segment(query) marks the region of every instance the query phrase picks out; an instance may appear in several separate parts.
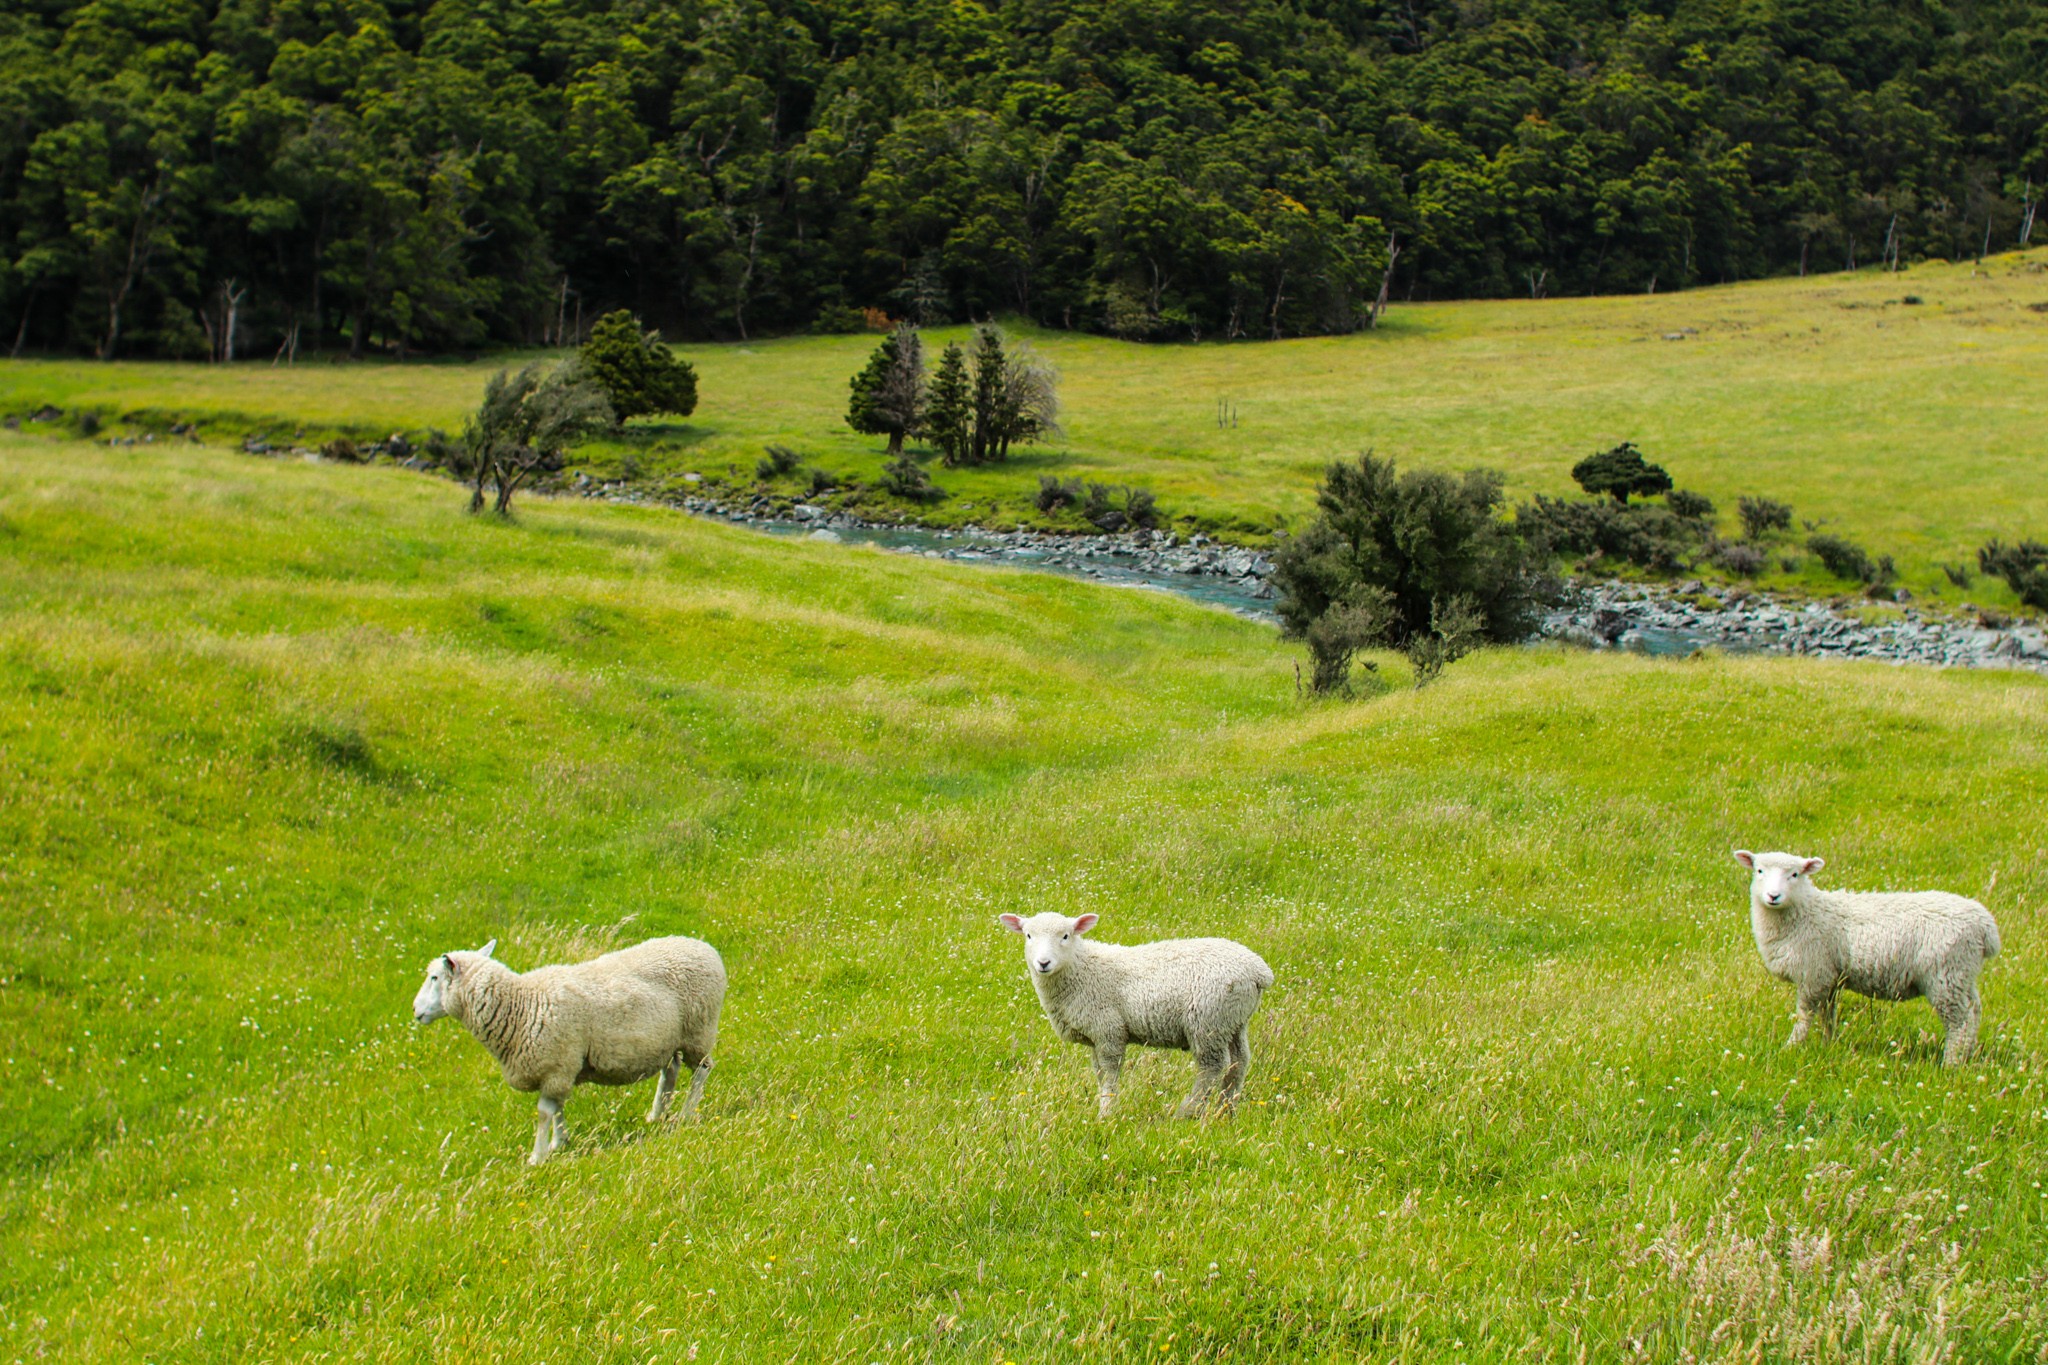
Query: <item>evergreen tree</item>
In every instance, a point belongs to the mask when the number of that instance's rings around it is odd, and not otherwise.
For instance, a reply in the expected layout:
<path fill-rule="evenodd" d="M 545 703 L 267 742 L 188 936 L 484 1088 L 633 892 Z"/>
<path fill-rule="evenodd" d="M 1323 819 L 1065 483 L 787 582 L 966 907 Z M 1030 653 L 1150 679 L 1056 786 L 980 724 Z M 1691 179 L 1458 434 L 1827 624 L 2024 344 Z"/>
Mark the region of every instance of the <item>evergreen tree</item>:
<path fill-rule="evenodd" d="M 958 343 L 946 347 L 930 387 L 923 422 L 924 434 L 949 466 L 968 462 L 973 411 L 965 354 Z"/>
<path fill-rule="evenodd" d="M 633 416 L 665 413 L 688 417 L 698 402 L 695 370 L 660 342 L 658 331 L 642 331 L 637 318 L 627 310 L 618 310 L 599 319 L 581 353 L 583 373 L 606 392 L 614 415 L 621 422 Z"/>
<path fill-rule="evenodd" d="M 1007 452 L 1003 433 L 1007 430 L 1007 366 L 1000 332 L 993 325 L 977 328 L 973 361 L 973 384 L 968 463 L 981 464 L 1002 458 Z"/>
<path fill-rule="evenodd" d="M 905 436 L 917 434 L 924 415 L 926 382 L 921 341 L 914 326 L 905 321 L 881 342 L 866 364 L 850 381 L 851 397 L 846 421 L 856 432 L 889 436 L 888 454 L 893 458 L 901 455 Z"/>

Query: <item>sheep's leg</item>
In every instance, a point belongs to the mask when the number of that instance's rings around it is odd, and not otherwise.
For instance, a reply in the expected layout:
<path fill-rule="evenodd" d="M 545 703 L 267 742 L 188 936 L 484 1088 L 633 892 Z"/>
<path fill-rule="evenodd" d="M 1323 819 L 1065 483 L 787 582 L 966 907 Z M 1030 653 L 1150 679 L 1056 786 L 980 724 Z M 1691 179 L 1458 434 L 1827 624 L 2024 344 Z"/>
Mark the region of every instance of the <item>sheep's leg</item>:
<path fill-rule="evenodd" d="M 1824 1038 L 1832 1034 L 1835 990 L 1833 983 L 1810 986 L 1803 983 L 1799 987 L 1796 1021 L 1786 1046 L 1795 1046 L 1805 1041 L 1813 1025 L 1819 1024 Z"/>
<path fill-rule="evenodd" d="M 654 1122 L 661 1119 L 673 1095 L 680 1067 L 681 1059 L 679 1052 L 661 1070 L 652 1107 L 647 1117 L 647 1122 Z"/>
<path fill-rule="evenodd" d="M 529 1165 L 539 1165 L 558 1147 L 565 1141 L 565 1130 L 562 1119 L 563 1102 L 559 1099 L 543 1095 L 537 1105 L 538 1116 L 536 1125 L 534 1146 L 529 1159 Z"/>
<path fill-rule="evenodd" d="M 1943 1063 L 1947 1066 L 1957 1066 L 1968 1060 L 1974 1050 L 1981 1014 L 1981 997 L 1972 982 L 1962 990 L 1951 990 L 1934 1002 L 1944 1024 L 1945 1036 Z"/>
<path fill-rule="evenodd" d="M 1241 1026 L 1230 1046 L 1230 1062 L 1223 1081 L 1221 1099 L 1226 1104 L 1233 1103 L 1241 1092 L 1249 1071 L 1250 1057 L 1248 1026 Z"/>
<path fill-rule="evenodd" d="M 1098 1113 L 1099 1118 L 1107 1118 L 1112 1110 L 1117 1094 L 1121 1068 L 1123 1062 L 1126 1044 L 1123 1038 L 1098 1041 L 1094 1049 L 1094 1066 L 1099 1082 Z"/>
<path fill-rule="evenodd" d="M 697 1109 L 713 1064 L 709 1057 L 704 1057 L 697 1062 L 693 1069 L 693 1078 L 680 1114 L 681 1121 L 694 1123 L 698 1117 Z"/>
<path fill-rule="evenodd" d="M 1199 1118 L 1206 1109 L 1211 1095 L 1226 1078 L 1231 1061 L 1233 1042 L 1229 1040 L 1218 1041 L 1212 1038 L 1200 1040 L 1195 1050 L 1197 1069 L 1196 1079 L 1189 1095 L 1178 1110 L 1178 1116 L 1184 1119 Z"/>

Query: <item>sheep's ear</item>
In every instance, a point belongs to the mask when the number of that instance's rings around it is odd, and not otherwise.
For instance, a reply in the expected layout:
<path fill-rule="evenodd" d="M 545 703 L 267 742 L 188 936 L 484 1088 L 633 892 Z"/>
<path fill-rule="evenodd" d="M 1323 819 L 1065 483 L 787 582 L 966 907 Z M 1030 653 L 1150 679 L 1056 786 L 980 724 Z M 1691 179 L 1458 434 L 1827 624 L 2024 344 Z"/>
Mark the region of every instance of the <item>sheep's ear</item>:
<path fill-rule="evenodd" d="M 451 977 L 459 976 L 459 967 L 453 958 L 451 954 L 444 954 L 441 962 L 447 969 Z"/>
<path fill-rule="evenodd" d="M 478 951 L 479 956 L 487 959 L 492 957 L 496 944 L 495 938 L 491 940 Z"/>
<path fill-rule="evenodd" d="M 1095 926 L 1099 916 L 1093 913 L 1087 913 L 1079 917 L 1074 921 L 1073 932 L 1077 934 L 1085 934 Z"/>
<path fill-rule="evenodd" d="M 1023 933 L 1024 929 L 1021 917 L 1013 913 L 1006 913 L 999 915 L 999 922 L 1003 927 L 1012 932 Z"/>
<path fill-rule="evenodd" d="M 1825 865 L 1825 859 L 1818 857 L 1806 858 L 1801 871 L 1810 874 L 1822 869 Z"/>
<path fill-rule="evenodd" d="M 1733 851 L 1733 856 L 1736 861 L 1745 867 L 1754 870 L 1755 864 L 1754 860 L 1755 856 L 1751 851 L 1744 849 L 1737 849 Z"/>

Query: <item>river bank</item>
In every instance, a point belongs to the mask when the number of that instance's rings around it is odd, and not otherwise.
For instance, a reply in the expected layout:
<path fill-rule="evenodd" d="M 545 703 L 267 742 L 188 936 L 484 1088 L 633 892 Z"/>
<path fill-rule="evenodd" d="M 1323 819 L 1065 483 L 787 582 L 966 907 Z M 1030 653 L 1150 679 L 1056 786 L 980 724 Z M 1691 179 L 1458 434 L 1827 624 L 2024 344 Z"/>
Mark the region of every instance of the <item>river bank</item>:
<path fill-rule="evenodd" d="M 1973 668 L 2013 667 L 2048 673 L 2048 632 L 2038 620 L 2004 621 L 1966 606 L 1954 611 L 1844 599 L 1827 601 L 1691 582 L 1674 585 L 1583 579 L 1570 584 L 1564 601 L 1546 617 L 1539 635 L 1595 649 L 1624 649 L 1665 657 L 1709 649 Z M 733 508 L 710 498 L 687 496 L 673 503 L 691 513 L 770 533 L 876 546 L 893 551 L 962 562 L 1007 563 L 1131 586 L 1171 591 L 1260 620 L 1277 621 L 1268 554 L 1152 529 L 1076 536 L 1019 529 L 968 528 L 949 532 L 872 522 L 845 512 L 798 502 L 784 514 L 767 504 Z M 576 490 L 583 495 L 632 502 L 656 501 L 640 491 L 592 483 Z"/>

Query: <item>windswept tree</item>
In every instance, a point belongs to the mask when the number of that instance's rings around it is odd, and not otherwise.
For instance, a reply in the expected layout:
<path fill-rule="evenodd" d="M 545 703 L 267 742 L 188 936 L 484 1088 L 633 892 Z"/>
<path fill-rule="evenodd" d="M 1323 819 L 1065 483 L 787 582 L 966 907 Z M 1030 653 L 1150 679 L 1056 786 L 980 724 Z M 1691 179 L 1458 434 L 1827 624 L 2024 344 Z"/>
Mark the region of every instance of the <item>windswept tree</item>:
<path fill-rule="evenodd" d="M 1027 444 L 1059 433 L 1058 371 L 1027 343 L 1015 343 L 1005 358 L 999 407 L 996 414 L 996 425 L 991 434 L 995 460 L 1006 460 L 1012 443 Z"/>
<path fill-rule="evenodd" d="M 914 325 L 904 321 L 882 341 L 863 368 L 850 381 L 851 396 L 846 422 L 859 433 L 888 436 L 888 455 L 893 458 L 901 455 L 905 438 L 920 433 L 926 402 L 926 379 L 921 341 Z"/>
<path fill-rule="evenodd" d="M 482 405 L 464 426 L 465 451 L 474 481 L 469 511 L 483 510 L 487 482 L 495 487 L 495 514 L 508 517 L 515 491 L 537 474 L 556 472 L 563 467 L 569 448 L 583 437 L 615 425 L 615 417 L 604 390 L 585 373 L 579 361 L 570 361 L 549 370 L 537 361 L 512 374 L 500 369 L 487 383 Z"/>
<path fill-rule="evenodd" d="M 692 365 L 677 359 L 656 330 L 643 330 L 634 314 L 620 309 L 598 319 L 580 355 L 584 375 L 604 391 L 615 419 L 620 422 L 636 416 L 662 414 L 689 416 L 697 404 L 697 381 Z"/>

